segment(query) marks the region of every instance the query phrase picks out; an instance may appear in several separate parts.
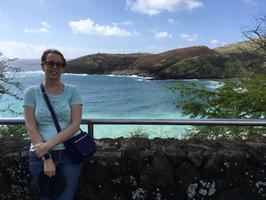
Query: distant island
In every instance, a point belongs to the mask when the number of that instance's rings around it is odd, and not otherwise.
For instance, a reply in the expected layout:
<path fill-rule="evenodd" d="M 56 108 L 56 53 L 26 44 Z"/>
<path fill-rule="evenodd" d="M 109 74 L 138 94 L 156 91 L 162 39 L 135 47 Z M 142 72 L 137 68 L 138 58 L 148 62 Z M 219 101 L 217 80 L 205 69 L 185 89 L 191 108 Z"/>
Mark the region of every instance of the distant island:
<path fill-rule="evenodd" d="M 83 73 L 92 74 L 104 74 L 127 75 L 135 75 L 147 77 L 152 77 L 152 79 L 220 79 L 237 77 L 241 71 L 246 70 L 258 71 L 261 73 L 266 73 L 266 62 L 257 55 L 249 53 L 246 42 L 242 42 L 221 47 L 215 49 L 211 49 L 205 46 L 196 46 L 185 48 L 179 48 L 157 54 L 142 53 L 128 54 L 111 54 L 101 53 L 93 54 L 81 57 L 68 61 L 66 71 L 68 73 L 75 73 L 79 74 Z M 241 50 L 245 47 L 245 51 Z"/>

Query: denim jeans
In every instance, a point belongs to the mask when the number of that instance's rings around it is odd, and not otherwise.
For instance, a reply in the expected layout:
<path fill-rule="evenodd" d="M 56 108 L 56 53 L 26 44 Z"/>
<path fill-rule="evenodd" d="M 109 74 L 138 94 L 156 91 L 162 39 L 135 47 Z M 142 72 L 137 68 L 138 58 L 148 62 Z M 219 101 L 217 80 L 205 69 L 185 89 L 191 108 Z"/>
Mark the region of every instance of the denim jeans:
<path fill-rule="evenodd" d="M 58 200 L 73 200 L 75 195 L 75 193 L 79 180 L 80 175 L 82 168 L 82 163 L 78 164 L 73 164 L 66 154 L 65 150 L 57 150 L 53 151 L 50 151 L 52 158 L 56 165 L 56 171 L 60 170 L 61 173 L 65 176 L 66 180 L 66 185 L 63 191 L 57 199 Z M 38 158 L 34 152 L 30 151 L 29 156 L 29 167 L 31 172 L 32 178 L 36 178 L 43 169 L 43 162 L 39 157 Z M 43 197 L 39 197 L 40 200 L 49 200 L 50 198 Z"/>

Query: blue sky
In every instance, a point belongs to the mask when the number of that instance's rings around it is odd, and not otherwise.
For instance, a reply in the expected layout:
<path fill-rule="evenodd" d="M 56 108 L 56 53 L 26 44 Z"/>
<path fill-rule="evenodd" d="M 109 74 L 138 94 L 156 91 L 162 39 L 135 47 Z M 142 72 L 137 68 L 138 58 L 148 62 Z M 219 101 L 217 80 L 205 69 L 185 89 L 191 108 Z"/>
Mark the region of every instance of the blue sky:
<path fill-rule="evenodd" d="M 212 48 L 245 40 L 241 33 L 241 27 L 252 25 L 252 18 L 261 14 L 266 11 L 266 0 L 0 0 L 0 51 L 6 56 L 10 58 L 40 58 L 43 51 L 47 48 L 56 48 L 62 51 L 68 59 L 99 52 L 104 53 L 131 53 L 142 52 L 157 53 L 173 49 L 199 45 L 204 45 Z"/>

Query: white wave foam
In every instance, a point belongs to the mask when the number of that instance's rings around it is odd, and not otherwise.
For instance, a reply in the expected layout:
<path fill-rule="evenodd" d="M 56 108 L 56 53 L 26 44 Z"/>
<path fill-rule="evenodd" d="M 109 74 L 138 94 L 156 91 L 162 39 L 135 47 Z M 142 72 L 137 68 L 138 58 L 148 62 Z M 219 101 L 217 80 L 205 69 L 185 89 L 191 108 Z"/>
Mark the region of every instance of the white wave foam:
<path fill-rule="evenodd" d="M 22 78 L 32 76 L 37 76 L 42 75 L 45 73 L 42 71 L 22 71 L 24 72 L 19 72 L 17 73 L 18 77 Z"/>
<path fill-rule="evenodd" d="M 135 75 L 126 75 L 112 74 L 105 74 L 107 75 L 103 75 L 101 76 L 115 77 L 127 77 L 131 78 L 144 79 L 152 79 L 152 77 L 146 77 Z"/>
<path fill-rule="evenodd" d="M 132 77 L 135 75 L 126 75 L 112 74 L 105 74 L 107 75 L 103 75 L 101 76 L 114 77 Z"/>
<path fill-rule="evenodd" d="M 89 75 L 85 73 L 81 74 L 68 73 L 64 73 L 63 75 L 70 76 L 89 76 Z"/>
<path fill-rule="evenodd" d="M 222 82 L 211 80 L 210 79 L 207 83 L 207 87 L 210 88 L 216 89 L 222 86 Z"/>
<path fill-rule="evenodd" d="M 199 79 L 180 79 L 180 81 L 199 81 Z"/>
<path fill-rule="evenodd" d="M 152 80 L 146 79 L 141 79 L 139 78 L 134 81 L 143 82 L 150 82 Z"/>
<path fill-rule="evenodd" d="M 44 72 L 42 71 L 26 71 L 21 73 L 30 74 L 44 74 Z"/>

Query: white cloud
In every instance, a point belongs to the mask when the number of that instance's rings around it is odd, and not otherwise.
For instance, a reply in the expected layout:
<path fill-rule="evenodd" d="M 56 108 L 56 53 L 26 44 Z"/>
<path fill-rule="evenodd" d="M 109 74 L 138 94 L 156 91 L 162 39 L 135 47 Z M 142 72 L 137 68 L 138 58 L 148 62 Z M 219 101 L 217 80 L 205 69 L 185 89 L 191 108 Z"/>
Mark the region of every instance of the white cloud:
<path fill-rule="evenodd" d="M 29 33 L 49 33 L 49 30 L 47 30 L 51 27 L 50 26 L 48 23 L 44 22 L 41 23 L 42 27 L 40 28 L 34 28 L 36 29 L 32 28 L 24 28 L 24 32 Z"/>
<path fill-rule="evenodd" d="M 26 28 L 25 27 L 24 32 L 29 33 L 48 33 L 49 32 L 47 28 L 42 28 L 34 29 L 30 28 Z"/>
<path fill-rule="evenodd" d="M 133 34 L 136 36 L 140 36 L 141 34 L 139 32 L 135 31 L 133 31 Z"/>
<path fill-rule="evenodd" d="M 131 21 L 124 21 L 117 24 L 126 25 L 133 25 L 133 22 Z"/>
<path fill-rule="evenodd" d="M 55 48 L 59 50 L 63 53 L 66 58 L 74 58 L 92 53 L 96 53 L 89 49 L 72 46 L 66 46 L 43 44 L 33 44 L 23 43 L 16 41 L 8 41 L 6 42 L 0 42 L 0 52 L 2 52 L 3 53 L 5 57 L 12 58 L 40 58 L 44 50 L 50 48 Z"/>
<path fill-rule="evenodd" d="M 257 1 L 255 0 L 242 0 L 242 2 L 247 3 L 253 5 L 257 5 Z"/>
<path fill-rule="evenodd" d="M 161 39 L 172 38 L 172 35 L 167 32 L 163 31 L 165 32 L 156 32 L 155 35 L 156 40 L 157 39 Z"/>
<path fill-rule="evenodd" d="M 188 34 L 179 34 L 179 37 L 183 40 L 190 42 L 194 42 L 199 40 L 201 37 L 197 34 L 190 35 Z"/>
<path fill-rule="evenodd" d="M 33 58 L 40 57 L 41 55 L 41 50 L 42 52 L 45 48 L 45 46 L 43 45 L 35 45 L 17 42 L 18 41 L 10 41 L 6 42 L 0 42 L 0 50 L 6 57 L 13 58 Z"/>
<path fill-rule="evenodd" d="M 155 27 L 149 30 L 149 31 L 154 33 L 159 32 L 159 27 Z"/>
<path fill-rule="evenodd" d="M 138 12 L 144 14 L 151 15 L 149 16 L 157 15 L 164 11 L 173 12 L 178 12 L 184 10 L 192 10 L 198 8 L 204 7 L 204 5 L 201 1 L 197 0 L 127 0 L 126 7 L 133 11 Z"/>
<path fill-rule="evenodd" d="M 133 25 L 133 22 L 131 21 L 123 21 L 121 22 L 113 22 L 112 25 L 115 26 L 119 26 L 120 25 L 125 26 L 129 26 Z"/>
<path fill-rule="evenodd" d="M 215 47 L 219 46 L 223 46 L 226 44 L 215 39 L 214 39 L 210 41 L 211 45 L 215 46 Z"/>
<path fill-rule="evenodd" d="M 47 23 L 45 22 L 40 23 L 45 27 L 48 28 L 50 28 L 50 25 Z"/>
<path fill-rule="evenodd" d="M 169 17 L 168 22 L 171 24 L 178 24 L 174 19 L 170 18 Z"/>
<path fill-rule="evenodd" d="M 158 53 L 169 50 L 169 46 L 161 46 L 155 45 L 145 46 L 137 48 L 127 48 L 126 46 L 123 48 L 106 48 L 92 49 L 84 48 L 76 46 L 59 45 L 45 44 L 34 44 L 24 43 L 16 41 L 7 41 L 5 42 L 0 42 L 0 52 L 2 52 L 5 57 L 10 58 L 29 58 L 40 59 L 43 52 L 45 50 L 49 48 L 53 48 L 57 49 L 63 53 L 67 60 L 68 59 L 72 59 L 83 56 L 96 53 L 134 53 L 138 52 L 149 53 Z M 176 46 L 173 46 L 172 49 L 177 48 Z M 177 47 L 182 49 L 182 46 Z"/>
<path fill-rule="evenodd" d="M 107 25 L 105 26 L 97 24 L 89 18 L 87 20 L 71 21 L 70 20 L 69 25 L 74 33 L 76 34 L 79 33 L 91 35 L 95 35 L 112 36 L 132 36 L 136 33 L 133 32 L 130 32 L 126 30 L 119 28 L 116 24 L 109 26 L 111 25 Z"/>

